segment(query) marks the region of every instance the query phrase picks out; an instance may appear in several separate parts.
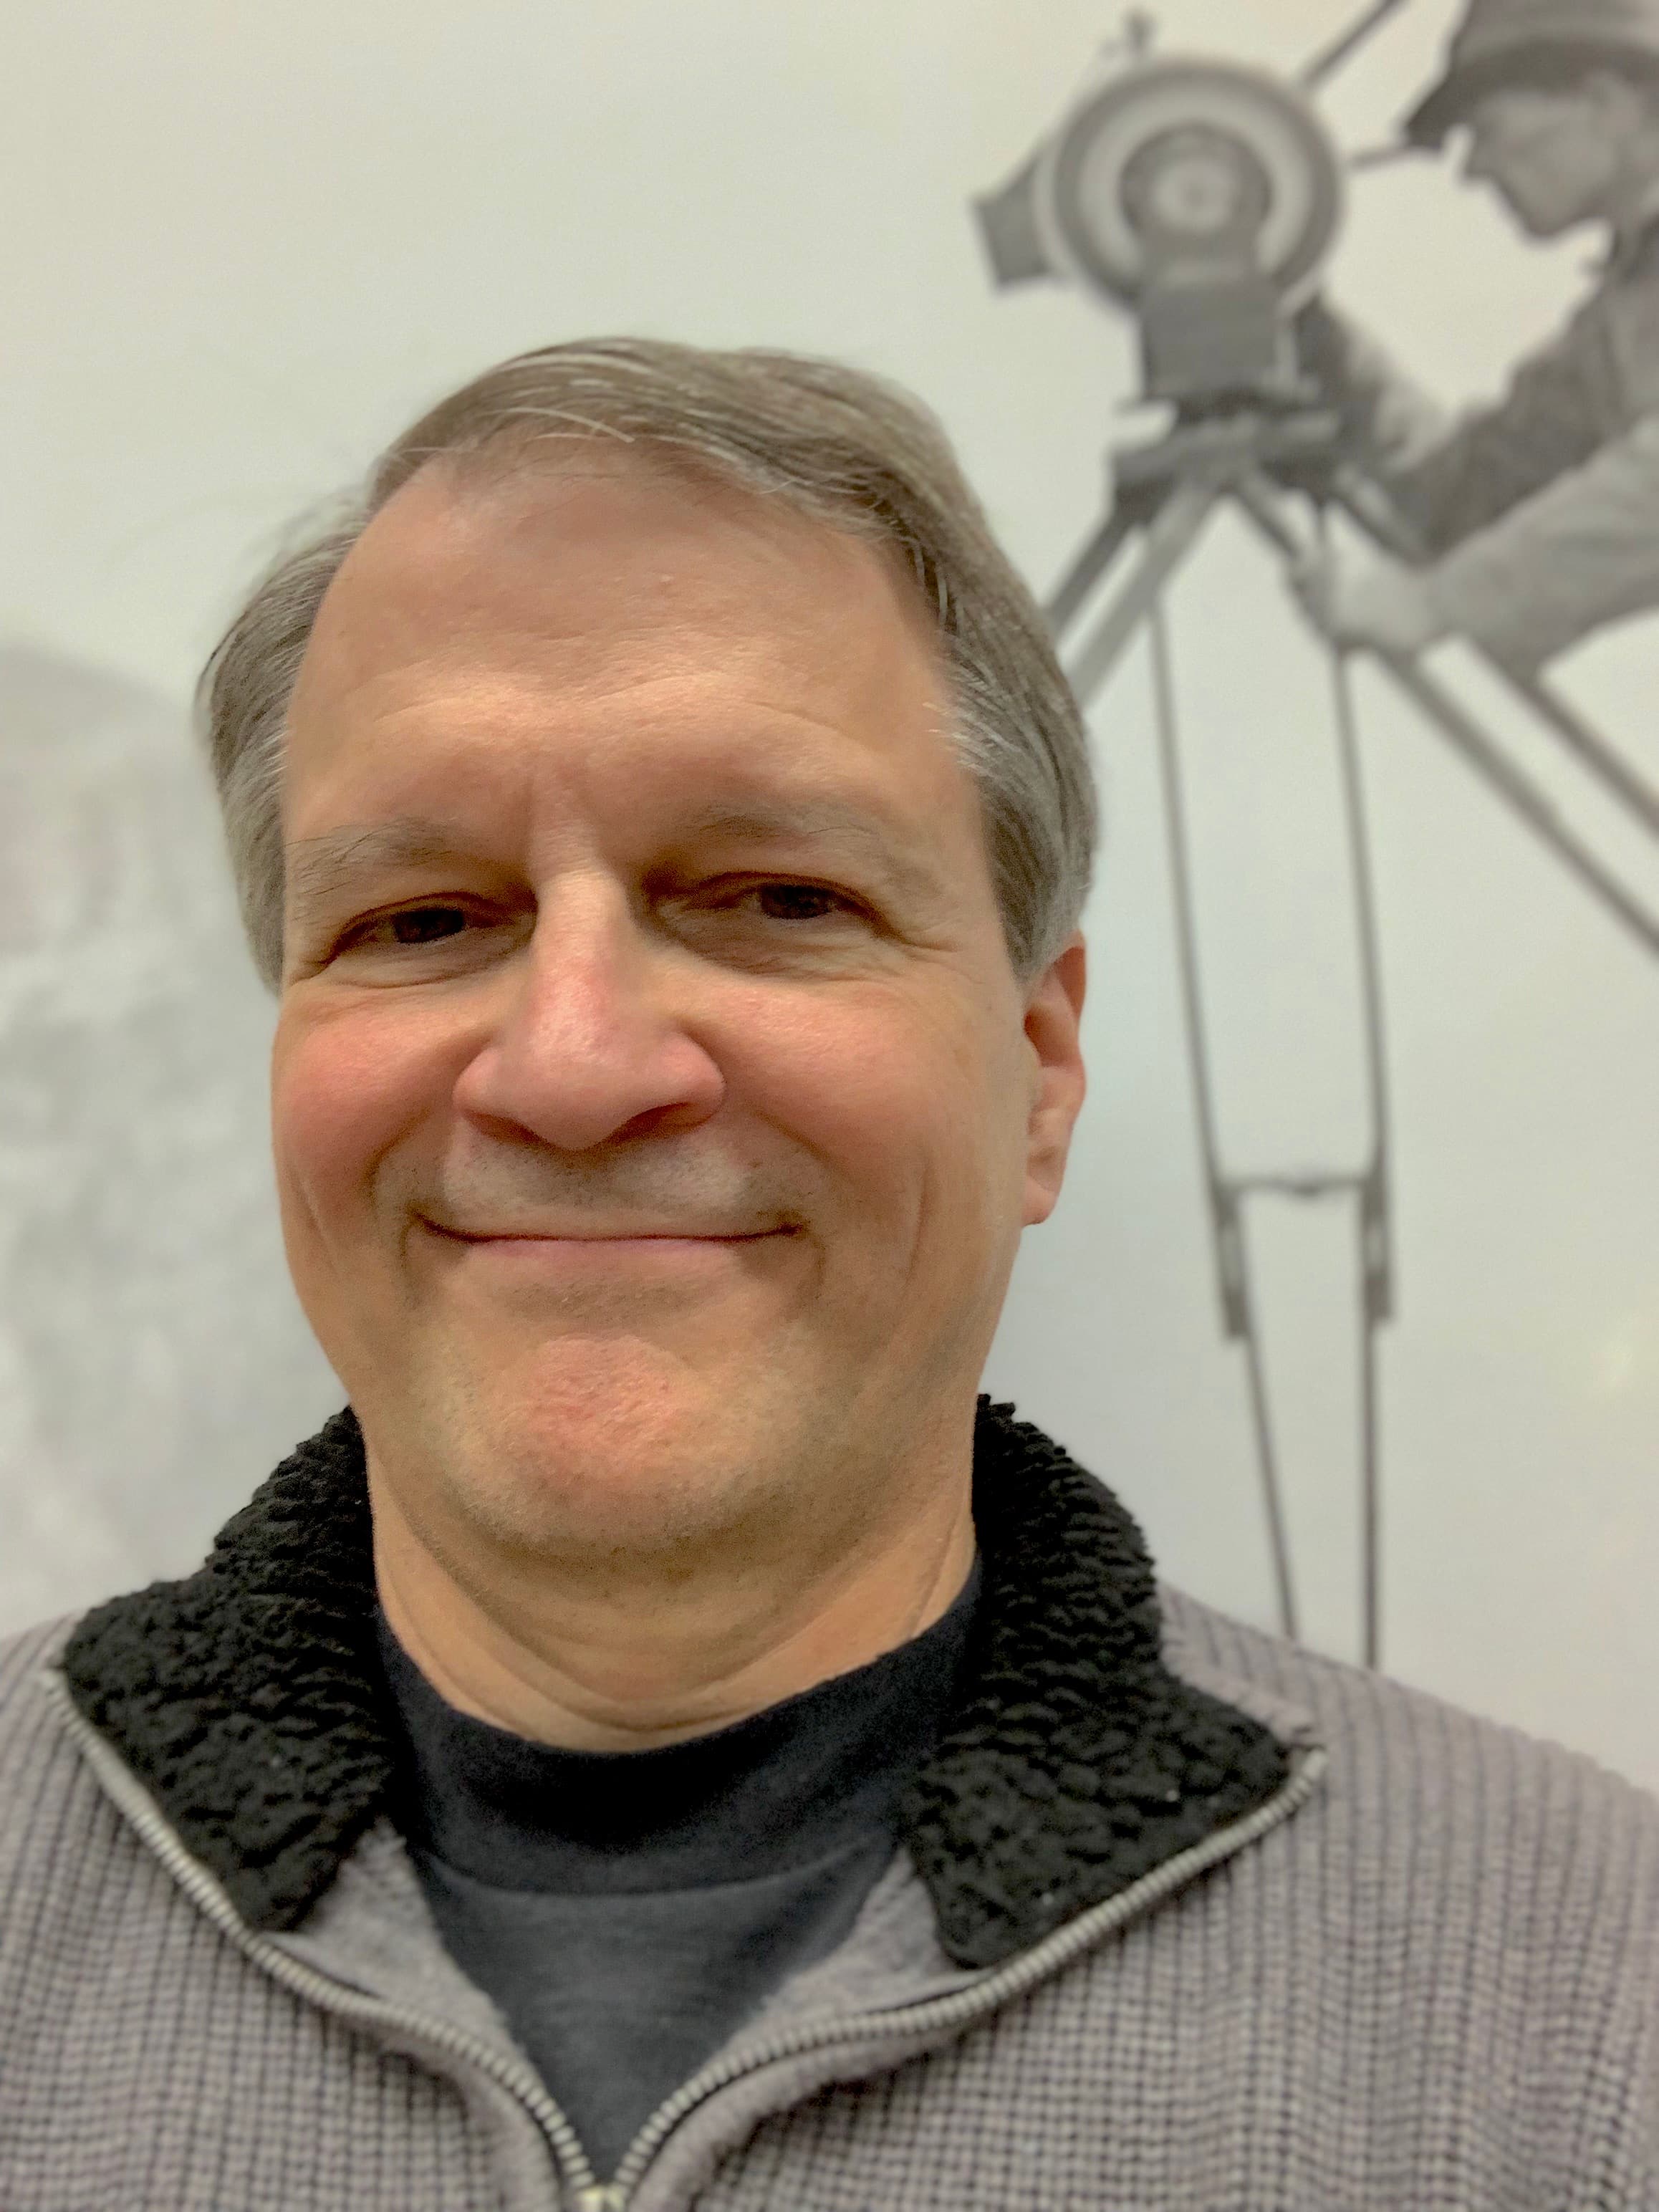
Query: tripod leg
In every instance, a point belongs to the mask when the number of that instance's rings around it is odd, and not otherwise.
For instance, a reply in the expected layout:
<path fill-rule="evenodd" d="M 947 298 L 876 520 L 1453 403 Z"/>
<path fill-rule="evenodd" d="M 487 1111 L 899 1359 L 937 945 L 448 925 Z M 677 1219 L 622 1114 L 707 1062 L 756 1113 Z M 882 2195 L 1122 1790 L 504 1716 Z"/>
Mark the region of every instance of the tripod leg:
<path fill-rule="evenodd" d="M 1332 665 L 1337 749 L 1346 819 L 1358 950 L 1370 1133 L 1370 1164 L 1362 1186 L 1362 1262 L 1366 1313 L 1372 1327 L 1391 1320 L 1394 1310 L 1394 1265 L 1391 1205 L 1393 1186 L 1386 1033 L 1379 927 L 1369 825 L 1350 662 L 1346 655 L 1333 648 Z"/>
<path fill-rule="evenodd" d="M 1139 627 L 1155 610 L 1165 587 L 1198 539 L 1221 494 L 1213 483 L 1190 481 L 1176 485 L 1147 527 L 1141 562 L 1085 642 L 1068 672 L 1078 702 L 1085 706 L 1106 679 Z"/>
<path fill-rule="evenodd" d="M 1243 1254 L 1243 1224 L 1237 1222 L 1237 1199 L 1231 1200 L 1240 1244 L 1240 1294 L 1243 1319 L 1238 1334 L 1243 1352 L 1253 1435 L 1262 1492 L 1264 1515 L 1274 1577 L 1281 1633 L 1291 1641 L 1299 1640 L 1299 1626 L 1282 1494 L 1282 1486 L 1262 1342 L 1248 1259 Z"/>
<path fill-rule="evenodd" d="M 1391 1139 L 1379 930 L 1356 708 L 1348 657 L 1333 647 L 1332 664 L 1338 752 L 1346 821 L 1359 960 L 1371 1129 L 1370 1164 L 1358 1189 L 1359 1343 L 1359 1541 L 1364 1663 L 1374 1670 L 1382 1663 L 1381 1468 L 1378 1334 L 1394 1313 Z"/>
<path fill-rule="evenodd" d="M 1540 678 L 1528 676 L 1492 660 L 1511 688 L 1591 774 L 1652 833 L 1659 836 L 1659 793 L 1583 720 L 1556 690 Z"/>
<path fill-rule="evenodd" d="M 1361 1189 L 1359 1233 L 1361 1495 L 1360 1504 L 1361 1574 L 1364 1665 L 1375 1670 L 1382 1662 L 1382 1545 L 1380 1395 L 1378 1383 L 1379 1329 L 1387 1315 L 1381 1303 L 1376 1256 L 1377 1243 L 1387 1235 L 1380 1222 L 1380 1195 L 1373 1181 Z"/>
<path fill-rule="evenodd" d="M 1487 654 L 1486 658 L 1518 697 L 1598 781 L 1650 830 L 1659 836 L 1659 792 L 1542 678 L 1522 672 Z M 1334 488 L 1337 504 L 1383 551 L 1409 562 L 1421 559 L 1421 548 L 1393 508 L 1385 490 L 1349 466 L 1338 472 Z"/>
<path fill-rule="evenodd" d="M 1043 608 L 1053 638 L 1060 640 L 1094 588 L 1112 566 L 1136 525 L 1121 501 L 1115 502 L 1076 557 Z"/>
<path fill-rule="evenodd" d="M 1382 1463 L 1380 1378 L 1381 1318 L 1374 1266 L 1377 1193 L 1372 1178 L 1334 1174 L 1312 1186 L 1298 1178 L 1242 1179 L 1233 1187 L 1243 1228 L 1246 1325 L 1240 1336 L 1275 1556 L 1289 1547 L 1278 1525 L 1282 1511 L 1291 1516 L 1302 1568 L 1300 1633 L 1317 1648 L 1376 1668 L 1383 1645 Z"/>
<path fill-rule="evenodd" d="M 1270 1400 L 1238 1191 L 1222 1165 L 1199 960 L 1197 922 L 1179 744 L 1173 672 L 1166 621 L 1155 601 L 1149 619 L 1155 711 L 1188 1059 L 1208 1201 L 1214 1262 L 1224 1329 L 1243 1348 L 1252 1430 L 1281 1632 L 1293 1641 L 1298 1635 L 1297 1612 Z"/>
<path fill-rule="evenodd" d="M 1601 863 L 1592 849 L 1559 819 L 1549 800 L 1512 766 L 1449 692 L 1409 658 L 1387 653 L 1377 656 L 1395 683 L 1506 803 L 1608 912 L 1653 956 L 1659 957 L 1659 922 Z"/>
<path fill-rule="evenodd" d="M 1650 953 L 1659 957 L 1659 922 L 1601 863 L 1592 849 L 1560 820 L 1550 799 L 1515 768 L 1449 692 L 1409 656 L 1376 650 L 1373 655 L 1426 720 L 1437 730 L 1590 893 Z M 1246 477 L 1233 487 L 1240 508 L 1280 556 L 1295 556 L 1301 550 L 1279 513 L 1273 494 L 1265 480 Z"/>

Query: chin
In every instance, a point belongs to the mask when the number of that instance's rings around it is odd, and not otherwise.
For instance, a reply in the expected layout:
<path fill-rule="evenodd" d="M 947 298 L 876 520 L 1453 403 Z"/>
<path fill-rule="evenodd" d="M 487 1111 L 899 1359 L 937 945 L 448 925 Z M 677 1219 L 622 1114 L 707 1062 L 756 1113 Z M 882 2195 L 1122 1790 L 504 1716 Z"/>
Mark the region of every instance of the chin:
<path fill-rule="evenodd" d="M 1568 210 L 1542 209 L 1522 204 L 1506 197 L 1505 205 L 1515 225 L 1528 239 L 1545 242 L 1561 236 L 1590 219 L 1584 212 L 1577 210 Z"/>
<path fill-rule="evenodd" d="M 727 1467 L 699 1466 L 681 1456 L 657 1462 L 599 1463 L 575 1451 L 552 1462 L 501 1454 L 470 1470 L 453 1501 L 477 1530 L 506 1550 L 547 1562 L 594 1564 L 623 1559 L 634 1563 L 682 1556 L 722 1538 L 746 1518 L 747 1487 Z"/>
<path fill-rule="evenodd" d="M 428 1392 L 427 1437 L 456 1507 L 497 1540 L 515 1548 L 564 1555 L 672 1551 L 728 1528 L 753 1507 L 780 1462 L 775 1419 L 757 1423 L 774 1439 L 762 1470 L 751 1466 L 757 1413 L 728 1374 L 705 1376 L 665 1359 L 655 1347 L 611 1341 L 603 1361 L 544 1358 L 485 1385 L 469 1376 Z"/>

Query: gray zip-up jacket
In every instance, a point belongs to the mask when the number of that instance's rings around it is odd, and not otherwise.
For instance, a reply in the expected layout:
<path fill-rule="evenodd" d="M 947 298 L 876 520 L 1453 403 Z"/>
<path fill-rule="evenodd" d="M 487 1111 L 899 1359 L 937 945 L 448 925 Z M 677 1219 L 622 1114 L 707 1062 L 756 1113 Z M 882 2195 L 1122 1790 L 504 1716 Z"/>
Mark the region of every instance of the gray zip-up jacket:
<path fill-rule="evenodd" d="M 346 1413 L 286 1463 L 222 1534 L 204 1571 L 10 1644 L 0 1660 L 0 2207 L 6 2212 L 1659 2212 L 1659 1805 L 1592 1765 L 1167 1598 L 1161 1611 L 1138 1532 L 1111 1497 L 1036 1431 L 981 1407 L 975 1499 L 985 1585 L 956 1711 L 904 1808 L 904 1844 L 842 1950 L 793 1982 L 652 2118 L 615 2176 L 595 2176 L 553 2097 L 439 1942 L 393 1820 L 398 1778 L 377 1661 L 361 1436 Z"/>

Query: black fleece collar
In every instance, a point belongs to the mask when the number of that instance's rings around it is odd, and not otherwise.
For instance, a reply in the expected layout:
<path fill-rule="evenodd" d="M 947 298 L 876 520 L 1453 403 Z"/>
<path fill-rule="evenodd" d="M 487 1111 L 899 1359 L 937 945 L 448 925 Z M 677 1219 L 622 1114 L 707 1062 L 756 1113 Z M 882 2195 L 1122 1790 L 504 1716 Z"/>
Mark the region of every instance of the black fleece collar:
<path fill-rule="evenodd" d="M 1115 1499 L 1037 1430 L 981 1399 L 975 1447 L 975 1514 L 986 1579 L 956 1705 L 936 1752 L 906 1794 L 905 1842 L 933 1899 L 944 1948 L 962 1966 L 996 1965 L 1267 1800 L 1286 1778 L 1285 1747 L 1255 1720 L 1183 1682 L 1164 1665 L 1152 1571 L 1138 1528 Z M 221 1534 L 200 1571 L 108 1602 L 82 1620 L 66 1646 L 63 1668 L 76 1705 L 145 1784 L 189 1850 L 216 1875 L 248 1923 L 267 1930 L 295 1928 L 328 1886 L 347 1851 L 389 1800 L 396 1742 L 375 1638 L 375 1601 L 362 1433 L 348 1408 L 284 1462 Z"/>

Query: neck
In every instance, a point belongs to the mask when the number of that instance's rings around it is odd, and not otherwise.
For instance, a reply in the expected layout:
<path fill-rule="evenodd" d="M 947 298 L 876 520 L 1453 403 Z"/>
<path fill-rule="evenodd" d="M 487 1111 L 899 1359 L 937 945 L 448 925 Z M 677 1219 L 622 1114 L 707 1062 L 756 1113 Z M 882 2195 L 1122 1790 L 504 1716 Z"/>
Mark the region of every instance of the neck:
<path fill-rule="evenodd" d="M 635 1571 L 566 1571 L 556 1563 L 465 1563 L 458 1574 L 417 1532 L 369 1452 L 376 1577 L 382 1607 L 400 1644 L 449 1705 L 511 1733 L 556 1747 L 592 1751 L 646 1750 L 714 1732 L 872 1661 L 926 1630 L 944 1615 L 966 1583 L 975 1554 L 970 1450 L 951 1481 L 898 1528 L 841 1557 L 772 1556 L 753 1542 L 733 1541 L 731 1559 L 689 1575 L 642 1563 Z"/>

